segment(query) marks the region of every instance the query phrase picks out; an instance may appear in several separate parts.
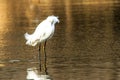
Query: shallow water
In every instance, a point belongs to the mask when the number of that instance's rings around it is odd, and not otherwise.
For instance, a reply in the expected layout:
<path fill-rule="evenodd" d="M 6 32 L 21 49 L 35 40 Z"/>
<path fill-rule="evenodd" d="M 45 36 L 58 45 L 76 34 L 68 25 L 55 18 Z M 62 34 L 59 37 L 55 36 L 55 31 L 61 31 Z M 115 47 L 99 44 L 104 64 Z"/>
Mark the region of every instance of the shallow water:
<path fill-rule="evenodd" d="M 38 51 L 38 46 L 34 47 L 26 46 L 25 44 L 24 33 L 28 32 L 32 33 L 37 25 L 45 18 L 50 15 L 54 15 L 59 16 L 60 23 L 56 25 L 56 30 L 54 35 L 52 39 L 50 39 L 47 43 L 46 51 L 47 55 L 47 69 L 49 74 L 53 80 L 119 80 L 120 76 L 120 53 L 119 55 L 120 49 L 120 26 L 119 28 L 120 20 L 120 1 L 118 0 L 91 0 L 86 0 L 82 1 L 78 0 L 75 1 L 71 0 L 19 0 L 0 0 L 0 56 L 0 80 L 26 80 L 27 73 L 26 70 L 32 67 L 38 67 L 38 59 L 37 55 Z"/>

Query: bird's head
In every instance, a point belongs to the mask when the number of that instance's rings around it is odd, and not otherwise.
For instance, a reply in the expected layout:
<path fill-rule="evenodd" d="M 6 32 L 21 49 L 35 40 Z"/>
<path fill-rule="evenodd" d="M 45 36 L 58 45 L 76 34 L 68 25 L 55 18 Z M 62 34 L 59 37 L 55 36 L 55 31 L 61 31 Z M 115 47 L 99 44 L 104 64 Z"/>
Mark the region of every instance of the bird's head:
<path fill-rule="evenodd" d="M 47 19 L 48 21 L 54 24 L 58 22 L 59 23 L 60 22 L 57 16 L 48 16 Z"/>

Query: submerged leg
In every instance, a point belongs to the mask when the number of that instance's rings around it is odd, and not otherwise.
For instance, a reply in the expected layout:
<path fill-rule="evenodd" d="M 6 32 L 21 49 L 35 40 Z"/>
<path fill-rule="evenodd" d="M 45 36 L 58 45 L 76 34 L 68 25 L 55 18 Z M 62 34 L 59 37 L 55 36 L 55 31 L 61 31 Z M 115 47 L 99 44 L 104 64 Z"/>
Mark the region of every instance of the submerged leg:
<path fill-rule="evenodd" d="M 46 45 L 47 41 L 45 41 L 44 46 L 44 71 L 46 75 L 48 74 L 47 69 L 47 60 L 46 49 Z"/>
<path fill-rule="evenodd" d="M 39 65 L 39 69 L 41 73 L 41 44 L 39 44 L 39 51 L 38 55 Z"/>

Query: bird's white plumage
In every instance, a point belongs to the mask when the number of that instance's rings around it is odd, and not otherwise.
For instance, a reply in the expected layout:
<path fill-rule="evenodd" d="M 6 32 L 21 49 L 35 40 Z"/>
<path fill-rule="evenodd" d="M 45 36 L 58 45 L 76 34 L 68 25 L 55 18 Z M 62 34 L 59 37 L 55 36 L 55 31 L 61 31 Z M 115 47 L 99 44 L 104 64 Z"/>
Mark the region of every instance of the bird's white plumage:
<path fill-rule="evenodd" d="M 26 34 L 24 35 L 26 40 L 27 40 L 26 44 L 32 46 L 36 46 L 37 44 L 42 42 L 46 40 L 51 38 L 53 36 L 55 28 L 55 23 L 58 22 L 59 22 L 59 21 L 58 17 L 54 16 L 48 16 L 47 19 L 44 20 L 38 25 L 33 34 L 24 33 Z"/>

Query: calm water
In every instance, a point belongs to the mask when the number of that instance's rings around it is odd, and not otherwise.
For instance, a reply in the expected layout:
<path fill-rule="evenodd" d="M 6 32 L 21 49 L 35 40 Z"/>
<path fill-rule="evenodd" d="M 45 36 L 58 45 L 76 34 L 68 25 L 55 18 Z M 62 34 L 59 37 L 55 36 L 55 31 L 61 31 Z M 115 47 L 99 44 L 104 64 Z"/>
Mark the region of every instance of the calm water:
<path fill-rule="evenodd" d="M 120 0 L 83 0 L 85 1 L 79 0 L 24 0 L 0 0 L 0 80 L 26 80 L 27 71 L 26 73 L 27 68 L 35 67 L 39 67 L 37 57 L 38 50 L 38 46 L 34 47 L 26 46 L 25 44 L 24 33 L 27 32 L 32 33 L 37 25 L 44 19 L 50 15 L 54 15 L 59 16 L 60 23 L 56 25 L 56 30 L 53 38 L 48 41 L 46 49 L 47 55 L 47 69 L 50 76 L 55 80 L 120 80 L 120 25 Z"/>

